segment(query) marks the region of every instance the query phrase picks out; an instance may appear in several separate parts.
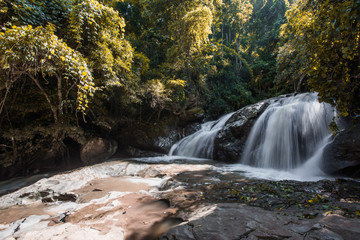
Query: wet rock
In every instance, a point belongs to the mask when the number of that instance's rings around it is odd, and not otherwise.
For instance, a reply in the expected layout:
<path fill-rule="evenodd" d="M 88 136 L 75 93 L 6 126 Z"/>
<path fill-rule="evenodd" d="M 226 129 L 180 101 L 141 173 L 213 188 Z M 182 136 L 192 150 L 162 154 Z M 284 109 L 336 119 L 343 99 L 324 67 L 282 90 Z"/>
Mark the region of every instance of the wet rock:
<path fill-rule="evenodd" d="M 179 209 L 178 216 L 189 221 L 172 228 L 166 233 L 162 235 L 160 239 L 276 239 L 356 239 L 359 223 L 359 217 L 360 187 L 358 182 L 346 179 L 339 179 L 335 181 L 324 180 L 316 182 L 274 181 L 255 179 L 243 179 L 238 175 L 229 173 L 220 174 L 210 170 L 183 172 L 172 177 L 172 192 L 166 191 L 160 197 L 169 199 Z M 350 231 L 345 233 L 348 226 Z M 343 216 L 338 215 L 341 210 Z M 180 183 L 179 187 L 173 187 Z"/>
<path fill-rule="evenodd" d="M 355 121 L 348 121 L 344 130 L 340 132 L 335 136 L 333 141 L 324 149 L 323 157 L 324 159 L 323 166 L 323 170 L 328 173 L 333 174 L 343 175 L 351 177 L 360 177 L 360 120 Z"/>
<path fill-rule="evenodd" d="M 185 137 L 192 134 L 201 129 L 201 124 L 197 122 L 195 123 L 190 124 L 184 127 L 186 128 L 183 128 L 181 134 L 181 138 Z"/>
<path fill-rule="evenodd" d="M 160 237 L 161 240 L 192 239 L 200 240 L 213 239 L 295 239 L 357 239 L 360 233 L 359 223 L 358 219 L 341 217 L 336 215 L 329 217 L 319 216 L 315 219 L 304 219 L 300 220 L 294 215 L 285 216 L 278 213 L 236 203 L 229 204 L 221 203 L 220 204 L 203 206 L 192 213 L 187 223 L 183 223 L 172 228 Z"/>
<path fill-rule="evenodd" d="M 141 149 L 130 146 L 128 146 L 125 151 L 130 155 L 130 156 L 138 158 L 145 157 L 152 157 L 161 156 L 165 154 L 165 151 L 161 149 L 152 149 L 155 151 L 145 150 L 141 150 Z"/>
<path fill-rule="evenodd" d="M 53 199 L 55 198 L 51 197 L 44 197 L 46 198 L 42 198 L 41 201 L 44 203 L 51 203 L 57 201 Z"/>
<path fill-rule="evenodd" d="M 358 239 L 360 234 L 360 226 L 358 218 L 347 218 L 342 216 L 336 215 L 332 215 L 330 216 L 326 216 L 322 218 L 319 222 L 332 232 L 333 232 L 340 236 L 344 239 Z"/>
<path fill-rule="evenodd" d="M 95 192 L 98 192 L 103 191 L 103 190 L 96 188 L 91 191 Z"/>
<path fill-rule="evenodd" d="M 26 193 L 24 193 L 19 196 L 19 198 L 23 198 L 28 197 L 32 194 L 28 192 Z"/>
<path fill-rule="evenodd" d="M 160 237 L 160 239 L 194 239 L 198 240 L 213 239 L 243 239 L 241 238 L 256 239 L 262 238 L 269 239 L 282 239 L 292 237 L 300 237 L 300 234 L 288 230 L 285 225 L 289 220 L 289 218 L 280 218 L 274 213 L 257 208 L 250 207 L 240 204 L 232 204 L 220 203 L 220 204 L 207 206 L 199 209 L 192 215 L 187 224 L 182 224 L 171 229 Z"/>
<path fill-rule="evenodd" d="M 196 123 L 192 123 L 187 125 L 181 126 L 162 126 L 161 124 L 157 124 L 150 126 L 149 125 L 140 127 L 133 131 L 133 135 L 129 137 L 127 144 L 126 151 L 130 156 L 135 157 L 151 157 L 163 155 L 168 153 L 173 145 L 182 138 L 183 138 L 195 132 L 200 129 L 200 124 Z"/>
<path fill-rule="evenodd" d="M 53 195 L 54 191 L 53 193 L 53 190 L 43 190 L 45 191 L 40 191 L 39 193 L 42 198 L 48 197 L 49 195 Z"/>
<path fill-rule="evenodd" d="M 41 201 L 44 203 L 49 203 L 57 201 L 53 198 L 54 194 L 54 191 L 49 189 L 46 190 L 40 191 L 39 194 L 41 198 Z"/>
<path fill-rule="evenodd" d="M 74 193 L 63 193 L 65 194 L 60 194 L 56 196 L 54 196 L 54 199 L 58 201 L 69 201 L 74 202 L 78 199 L 78 195 Z"/>
<path fill-rule="evenodd" d="M 230 163 L 237 162 L 241 156 L 244 147 L 248 136 L 250 132 L 252 127 L 256 120 L 265 110 L 269 106 L 271 99 L 269 99 L 243 108 L 239 110 L 229 119 L 225 125 L 222 130 L 220 130 L 216 138 L 215 138 L 213 155 L 215 160 L 217 160 Z"/>
<path fill-rule="evenodd" d="M 90 165 L 102 162 L 108 159 L 115 153 L 117 149 L 117 145 L 116 141 L 104 139 L 102 138 L 93 138 L 86 142 L 83 146 L 80 153 L 81 161 L 86 165 Z"/>
<path fill-rule="evenodd" d="M 304 240 L 322 239 L 340 240 L 342 240 L 346 239 L 337 234 L 333 232 L 328 229 L 324 228 L 319 231 L 311 231 L 304 236 Z"/>

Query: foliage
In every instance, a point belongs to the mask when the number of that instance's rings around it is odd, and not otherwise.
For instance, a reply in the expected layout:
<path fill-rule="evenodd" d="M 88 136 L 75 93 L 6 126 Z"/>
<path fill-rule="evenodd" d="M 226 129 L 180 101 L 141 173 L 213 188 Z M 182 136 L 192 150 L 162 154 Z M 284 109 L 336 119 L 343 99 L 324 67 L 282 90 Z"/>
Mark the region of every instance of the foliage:
<path fill-rule="evenodd" d="M 5 94 L 0 106 L 0 112 L 5 104 L 7 95 L 11 89 L 14 82 L 19 81 L 28 77 L 40 90 L 46 99 L 54 115 L 55 123 L 58 119 L 59 115 L 63 114 L 64 108 L 74 108 L 76 100 L 79 110 L 84 112 L 88 104 L 88 97 L 94 93 L 95 89 L 92 76 L 83 57 L 78 53 L 70 48 L 54 34 L 54 26 L 49 24 L 46 28 L 40 27 L 33 29 L 31 25 L 20 27 L 14 25 L 10 28 L 6 28 L 0 35 L 0 40 L 1 70 L 1 74 L 6 79 L 2 84 L 1 89 L 5 89 Z M 58 83 L 51 86 L 57 88 L 56 95 L 52 93 L 53 89 L 45 89 L 44 85 L 48 81 L 46 77 L 55 77 Z M 77 99 L 68 99 L 73 91 L 77 92 Z"/>
<path fill-rule="evenodd" d="M 185 97 L 185 91 L 186 81 L 179 79 L 172 79 L 164 81 L 158 79 L 154 79 L 147 82 L 144 94 L 151 108 L 155 110 L 159 113 L 164 109 L 167 109 L 176 113 L 181 110 L 186 98 Z"/>
<path fill-rule="evenodd" d="M 334 1 L 332 0 L 321 0 L 313 1 L 303 0 L 293 6 L 287 13 L 288 22 L 282 26 L 282 36 L 286 39 L 286 43 L 281 52 L 281 54 L 278 58 L 279 64 L 283 64 L 287 60 L 286 56 L 291 56 L 292 61 L 292 65 L 298 62 L 301 62 L 297 71 L 307 74 L 308 78 L 307 82 L 313 89 L 318 92 L 321 100 L 335 104 L 344 116 L 355 113 L 357 115 L 360 111 L 360 107 L 359 56 L 360 48 L 359 1 L 355 0 Z"/>
<path fill-rule="evenodd" d="M 208 93 L 207 106 L 206 104 L 207 113 L 211 116 L 219 116 L 228 112 L 234 111 L 244 106 L 253 102 L 252 94 L 249 89 L 247 81 L 243 79 L 253 79 L 253 74 L 252 70 L 245 59 L 238 53 L 232 49 L 220 44 L 219 44 L 218 51 L 214 53 L 214 58 L 215 60 L 210 67 L 210 71 L 208 73 L 207 85 Z M 237 64 L 237 59 L 241 59 L 240 72 Z"/>
<path fill-rule="evenodd" d="M 126 88 L 128 83 L 126 82 L 132 80 L 127 76 L 131 71 L 131 65 L 133 57 L 133 50 L 129 42 L 124 39 L 124 31 L 125 23 L 115 10 L 110 7 L 105 6 L 94 0 L 87 0 L 83 1 L 77 1 L 69 17 L 70 39 L 68 39 L 71 45 L 85 56 L 86 56 L 89 64 L 94 73 L 96 83 L 100 86 L 121 86 Z M 72 39 L 76 40 L 73 43 Z"/>
<path fill-rule="evenodd" d="M 267 95 L 266 97 L 270 97 L 271 95 L 275 94 L 274 89 L 274 81 L 276 74 L 276 56 L 279 50 L 279 39 L 278 35 L 281 24 L 285 22 L 286 2 L 288 1 L 280 0 L 270 0 L 266 1 L 256 0 L 253 3 L 253 13 L 249 22 L 246 26 L 245 35 L 241 40 L 243 49 L 247 56 L 248 61 L 254 73 L 254 81 L 252 87 L 254 92 Z"/>
<path fill-rule="evenodd" d="M 171 27 L 174 28 L 172 38 L 175 39 L 175 46 L 174 44 L 177 60 L 187 59 L 196 53 L 200 51 L 204 43 L 206 43 L 211 32 L 210 28 L 212 23 L 212 14 L 209 8 L 204 6 L 200 6 L 194 10 L 187 13 L 185 15 L 179 22 L 176 23 Z"/>
<path fill-rule="evenodd" d="M 44 0 L 2 0 L 0 7 L 1 7 L 1 15 L 0 19 L 2 23 L 7 22 L 11 22 L 16 25 L 25 25 L 40 26 L 44 26 L 50 23 L 54 24 L 60 27 L 64 27 L 64 20 L 69 11 L 69 9 L 73 4 L 73 0 L 50 0 L 52 1 Z"/>
<path fill-rule="evenodd" d="M 69 138 L 79 143 L 83 142 L 85 132 L 79 127 L 86 122 L 81 120 L 79 112 L 83 114 L 85 121 L 85 113 L 90 109 L 92 114 L 86 118 L 87 120 L 104 113 L 101 109 L 103 104 L 97 104 L 109 101 L 110 96 L 131 101 L 136 100 L 136 85 L 140 75 L 146 68 L 146 59 L 139 54 L 133 59 L 134 52 L 129 42 L 125 40 L 124 31 L 124 21 L 115 10 L 96 1 L 47 1 L 19 0 L 11 1 L 5 0 L 0 2 L 0 20 L 3 26 L 0 32 L 0 80 L 0 128 L 1 136 L 0 155 L 6 158 L 12 158 L 11 162 L 22 162 L 22 159 L 28 159 L 37 154 L 37 149 L 59 153 L 59 157 L 65 157 L 66 149 L 65 143 Z M 115 92 L 120 93 L 115 88 L 121 89 L 121 96 L 114 96 Z M 103 94 L 95 94 L 95 91 L 100 89 Z M 133 60 L 138 61 L 132 66 Z M 110 6 L 114 4 L 105 1 Z M 20 146 L 33 146 L 24 148 Z"/>

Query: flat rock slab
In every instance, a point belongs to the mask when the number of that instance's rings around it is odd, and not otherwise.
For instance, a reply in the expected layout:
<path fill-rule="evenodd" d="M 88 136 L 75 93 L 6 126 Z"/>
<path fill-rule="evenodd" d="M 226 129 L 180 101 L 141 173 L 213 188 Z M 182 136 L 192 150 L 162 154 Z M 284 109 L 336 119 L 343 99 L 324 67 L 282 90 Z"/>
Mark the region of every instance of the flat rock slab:
<path fill-rule="evenodd" d="M 279 213 L 265 210 L 259 208 L 237 203 L 222 203 L 204 206 L 194 212 L 188 222 L 184 223 L 172 228 L 159 238 L 163 240 L 191 239 L 198 240 L 210 240 L 255 239 L 358 239 L 360 232 L 360 225 L 358 219 L 346 218 L 338 215 L 320 216 L 314 219 L 300 219 L 294 216 L 285 216 Z"/>

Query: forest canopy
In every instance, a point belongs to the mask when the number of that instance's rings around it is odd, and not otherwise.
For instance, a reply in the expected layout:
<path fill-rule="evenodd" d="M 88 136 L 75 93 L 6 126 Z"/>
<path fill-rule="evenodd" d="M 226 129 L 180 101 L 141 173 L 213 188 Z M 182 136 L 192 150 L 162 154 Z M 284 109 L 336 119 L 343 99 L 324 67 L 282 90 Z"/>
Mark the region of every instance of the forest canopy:
<path fill-rule="evenodd" d="M 340 1 L 328 0 L 314 1 L 304 0 L 294 5 L 286 12 L 287 23 L 282 26 L 280 34 L 285 43 L 281 47 L 278 56 L 279 64 L 284 72 L 288 65 L 293 73 L 303 74 L 307 76 L 307 83 L 313 90 L 318 92 L 322 100 L 330 103 L 336 106 L 343 116 L 359 114 L 360 110 L 360 68 L 360 1 L 354 0 Z"/>
<path fill-rule="evenodd" d="M 336 106 L 343 116 L 360 116 L 359 70 L 360 26 L 360 0 L 354 0 L 200 0 L 163 0 L 155 1 L 133 0 L 0 0 L 0 128 L 1 138 L 0 156 L 13 161 L 23 158 L 33 158 L 38 149 L 47 148 L 66 153 L 66 139 L 82 144 L 87 136 L 96 135 L 97 129 L 124 121 L 147 123 L 160 121 L 169 116 L 185 119 L 189 112 L 205 113 L 209 117 L 215 117 L 240 108 L 261 99 L 287 93 L 312 90 L 318 92 L 321 99 Z"/>

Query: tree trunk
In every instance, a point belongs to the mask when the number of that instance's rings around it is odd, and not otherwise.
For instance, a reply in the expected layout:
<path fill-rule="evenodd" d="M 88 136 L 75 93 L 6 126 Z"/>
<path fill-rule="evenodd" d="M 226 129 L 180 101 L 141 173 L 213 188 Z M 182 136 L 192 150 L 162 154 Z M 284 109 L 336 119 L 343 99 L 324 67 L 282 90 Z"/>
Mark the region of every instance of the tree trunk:
<path fill-rule="evenodd" d="M 222 50 L 221 48 L 222 54 L 222 59 L 224 56 L 223 50 L 224 40 L 224 24 L 222 24 L 221 32 L 222 36 Z"/>
<path fill-rule="evenodd" d="M 60 117 L 63 113 L 63 108 L 62 103 L 63 105 L 62 87 L 62 80 L 58 72 L 56 75 L 57 80 L 57 84 L 58 90 L 57 88 L 58 98 L 58 115 L 60 115 Z"/>
<path fill-rule="evenodd" d="M 296 89 L 295 92 L 299 92 L 300 90 L 301 85 L 304 79 L 305 79 L 306 73 L 302 73 L 302 75 L 301 75 Z"/>
<path fill-rule="evenodd" d="M 57 110 L 56 106 L 53 105 L 50 98 L 43 88 L 39 82 L 33 75 L 29 74 L 27 75 L 33 80 L 36 85 L 40 90 L 44 96 L 48 103 L 53 114 L 54 119 L 54 123 L 57 123 L 58 121 L 58 117 Z"/>

